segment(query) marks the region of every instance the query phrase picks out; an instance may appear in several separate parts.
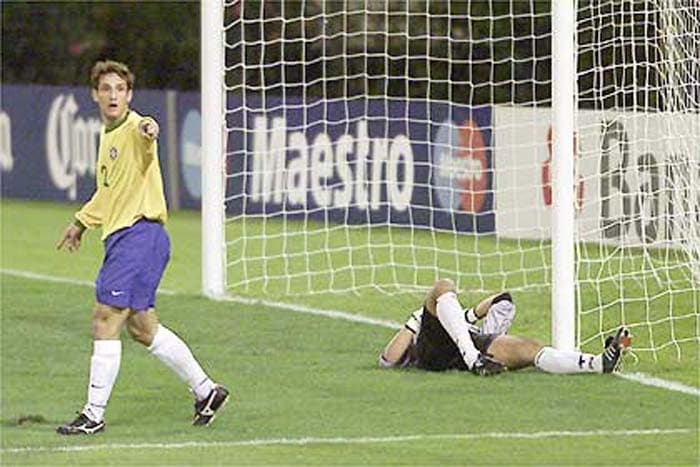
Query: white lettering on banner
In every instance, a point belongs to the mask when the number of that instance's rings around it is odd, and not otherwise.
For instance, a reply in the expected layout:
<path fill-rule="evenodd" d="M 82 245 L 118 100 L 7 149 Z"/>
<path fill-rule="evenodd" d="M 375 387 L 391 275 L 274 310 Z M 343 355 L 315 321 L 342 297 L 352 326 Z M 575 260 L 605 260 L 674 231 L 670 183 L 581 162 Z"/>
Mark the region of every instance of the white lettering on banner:
<path fill-rule="evenodd" d="M 353 138 L 349 134 L 345 134 L 338 139 L 336 150 L 336 160 L 337 170 L 340 180 L 340 187 L 345 187 L 335 192 L 334 205 L 340 207 L 348 207 L 352 201 L 352 197 L 353 185 L 350 180 L 351 176 L 350 167 L 348 161 L 348 155 L 352 153 Z"/>
<path fill-rule="evenodd" d="M 365 209 L 368 204 L 368 196 L 366 182 L 366 163 L 370 150 L 370 141 L 368 135 L 367 122 L 361 119 L 357 124 L 356 128 L 357 136 L 357 147 L 355 165 L 355 204 L 360 209 Z"/>
<path fill-rule="evenodd" d="M 397 135 L 392 138 L 369 138 L 366 121 L 362 120 L 357 123 L 355 135 L 343 134 L 334 142 L 327 133 L 317 133 L 310 145 L 303 131 L 287 132 L 285 119 L 280 117 L 273 118 L 269 130 L 267 117 L 255 117 L 253 132 L 252 170 L 249 196 L 253 201 L 267 203 L 306 207 L 308 192 L 316 205 L 320 207 L 343 208 L 353 205 L 361 209 L 369 206 L 373 210 L 378 210 L 383 200 L 397 211 L 405 211 L 410 204 L 414 186 L 414 155 L 409 139 L 404 135 Z M 382 186 L 385 186 L 386 200 L 382 199 Z"/>
<path fill-rule="evenodd" d="M 449 178 L 451 177 L 460 180 L 466 179 L 475 180 L 479 180 L 482 176 L 483 170 L 481 161 L 473 158 L 444 157 L 440 159 L 440 163 L 438 167 L 438 173 L 440 177 Z"/>
<path fill-rule="evenodd" d="M 12 151 L 11 126 L 11 119 L 7 113 L 0 111 L 0 169 L 3 171 L 12 171 L 14 165 L 14 161 Z"/>
<path fill-rule="evenodd" d="M 387 167 L 387 180 L 391 180 L 395 183 L 390 183 L 388 188 L 389 192 L 389 197 L 394 208 L 399 211 L 404 211 L 410 203 L 412 192 L 414 178 L 414 174 L 413 170 L 405 171 L 403 183 L 403 189 L 399 186 L 398 179 L 398 171 L 400 159 L 404 159 L 404 167 L 413 167 L 413 155 L 410 142 L 405 135 L 398 135 L 394 140 L 391 146 L 389 157 L 389 163 Z"/>
<path fill-rule="evenodd" d="M 67 96 L 61 94 L 54 99 L 49 110 L 48 121 L 46 133 L 46 151 L 48 167 L 52 182 L 59 190 L 66 190 L 68 199 L 75 200 L 77 195 L 77 176 L 94 175 L 96 170 L 97 152 L 101 123 L 98 118 L 89 118 L 85 119 L 77 116 L 79 108 L 72 94 Z"/>
<path fill-rule="evenodd" d="M 311 191 L 317 205 L 321 207 L 326 207 L 330 205 L 331 199 L 331 195 L 330 190 L 326 188 L 327 180 L 332 176 L 333 170 L 332 164 L 333 152 L 331 141 L 329 136 L 325 133 L 321 133 L 316 136 L 311 151 Z"/>
<path fill-rule="evenodd" d="M 299 154 L 299 156 L 290 160 L 287 169 L 287 177 L 286 181 L 288 201 L 290 204 L 306 206 L 306 189 L 308 177 L 308 160 L 309 158 L 307 140 L 301 132 L 291 134 L 289 140 L 290 152 Z"/>

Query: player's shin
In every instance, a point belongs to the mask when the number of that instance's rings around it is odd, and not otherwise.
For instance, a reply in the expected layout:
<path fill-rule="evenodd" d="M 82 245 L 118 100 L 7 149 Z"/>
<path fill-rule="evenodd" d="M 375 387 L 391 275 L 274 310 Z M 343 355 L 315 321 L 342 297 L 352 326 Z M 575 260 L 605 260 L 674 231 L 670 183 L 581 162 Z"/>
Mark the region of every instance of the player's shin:
<path fill-rule="evenodd" d="M 601 356 L 577 352 L 566 351 L 558 350 L 552 347 L 543 347 L 536 356 L 534 360 L 535 366 L 541 370 L 548 373 L 562 374 L 581 373 L 602 373 L 602 363 Z"/>
<path fill-rule="evenodd" d="M 121 354 L 122 349 L 120 340 L 95 340 L 93 344 L 93 353 L 91 358 L 90 373 L 90 379 L 88 389 L 88 401 L 83 410 L 86 415 L 94 421 L 101 421 L 104 417 L 105 409 L 120 368 Z"/>
<path fill-rule="evenodd" d="M 470 369 L 479 356 L 479 352 L 474 346 L 469 332 L 470 328 L 464 317 L 464 312 L 459 303 L 454 292 L 447 292 L 437 298 L 437 316 L 439 321 L 455 343 L 459 349 L 463 359 Z"/>
<path fill-rule="evenodd" d="M 188 346 L 175 334 L 163 325 L 159 324 L 151 346 L 149 348 L 150 352 L 179 376 L 181 380 L 188 384 L 191 390 L 198 400 L 206 398 L 214 387 L 214 384 L 201 367 L 194 357 Z"/>

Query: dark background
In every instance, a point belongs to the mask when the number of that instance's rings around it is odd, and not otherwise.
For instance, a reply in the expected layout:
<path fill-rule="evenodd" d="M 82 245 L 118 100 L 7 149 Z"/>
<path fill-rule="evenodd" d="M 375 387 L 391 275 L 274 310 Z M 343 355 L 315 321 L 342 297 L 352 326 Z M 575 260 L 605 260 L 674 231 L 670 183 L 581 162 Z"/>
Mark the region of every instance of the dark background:
<path fill-rule="evenodd" d="M 89 72 L 95 60 L 108 58 L 126 62 L 136 74 L 136 86 L 141 88 L 191 90 L 199 89 L 200 49 L 200 2 L 124 2 L 2 2 L 2 80 L 7 83 L 67 85 L 89 85 Z"/>
<path fill-rule="evenodd" d="M 227 83 L 230 93 L 254 92 L 328 98 L 358 95 L 437 99 L 471 105 L 500 103 L 549 105 L 551 78 L 550 1 L 349 1 L 229 1 L 224 13 L 228 24 Z M 88 85 L 88 72 L 96 59 L 110 58 L 127 62 L 137 75 L 137 87 L 155 89 L 200 90 L 200 3 L 184 1 L 56 2 L 4 2 L 2 6 L 2 82 L 7 83 L 67 85 Z M 659 109 L 663 104 L 663 69 L 659 69 L 658 15 L 651 14 L 653 2 L 612 2 L 600 0 L 580 0 L 578 17 L 579 63 L 579 102 L 581 107 Z M 358 34 L 342 34 L 344 30 L 362 31 Z M 350 13 L 341 11 L 349 5 Z"/>

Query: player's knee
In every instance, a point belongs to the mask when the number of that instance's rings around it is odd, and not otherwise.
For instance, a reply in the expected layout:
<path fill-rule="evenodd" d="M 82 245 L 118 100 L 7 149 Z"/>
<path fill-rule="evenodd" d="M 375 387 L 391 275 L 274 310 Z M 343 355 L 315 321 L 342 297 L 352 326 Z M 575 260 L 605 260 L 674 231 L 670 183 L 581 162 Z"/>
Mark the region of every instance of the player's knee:
<path fill-rule="evenodd" d="M 447 292 L 455 291 L 455 286 L 454 282 L 450 279 L 439 279 L 434 283 L 432 292 L 435 297 L 436 298 Z"/>
<path fill-rule="evenodd" d="M 92 337 L 97 340 L 108 339 L 113 339 L 115 334 L 108 320 L 103 317 L 94 316 L 91 324 L 92 332 Z"/>
<path fill-rule="evenodd" d="M 132 313 L 127 322 L 127 331 L 134 340 L 146 346 L 150 346 L 153 342 L 155 336 L 158 331 L 159 321 L 153 308 L 145 311 Z"/>
<path fill-rule="evenodd" d="M 110 339 L 114 339 L 118 338 L 124 322 L 124 310 L 115 308 L 97 303 L 94 308 L 92 322 L 92 337 L 97 340 Z"/>
<path fill-rule="evenodd" d="M 439 279 L 434 283 L 433 287 L 429 293 L 426 302 L 426 307 L 431 314 L 436 315 L 437 313 L 437 299 L 444 294 L 448 292 L 455 292 L 456 290 L 454 282 L 450 279 Z"/>
<path fill-rule="evenodd" d="M 149 346 L 152 344 L 155 333 L 151 329 L 141 326 L 137 325 L 130 321 L 127 326 L 127 331 L 134 341 L 141 343 L 145 346 Z"/>

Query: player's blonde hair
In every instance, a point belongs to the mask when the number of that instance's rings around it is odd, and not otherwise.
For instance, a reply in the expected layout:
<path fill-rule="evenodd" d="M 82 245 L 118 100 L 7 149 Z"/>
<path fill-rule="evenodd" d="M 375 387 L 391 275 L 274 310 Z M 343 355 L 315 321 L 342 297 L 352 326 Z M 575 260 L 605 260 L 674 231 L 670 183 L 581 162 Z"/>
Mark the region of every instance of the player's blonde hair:
<path fill-rule="evenodd" d="M 97 61 L 92 68 L 90 77 L 93 88 L 97 90 L 99 83 L 100 77 L 109 73 L 115 73 L 127 82 L 128 89 L 133 89 L 135 78 L 134 74 L 126 64 L 111 60 L 105 60 L 103 61 Z"/>

